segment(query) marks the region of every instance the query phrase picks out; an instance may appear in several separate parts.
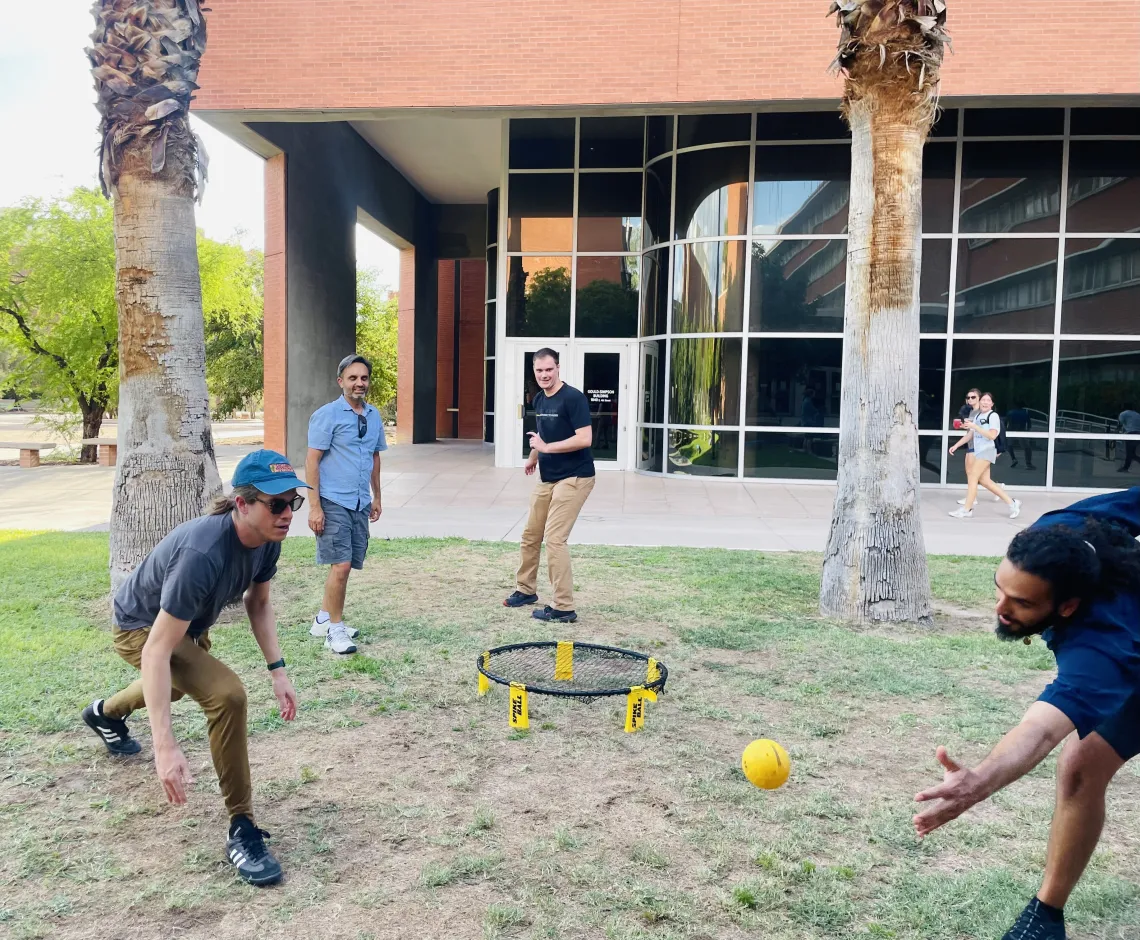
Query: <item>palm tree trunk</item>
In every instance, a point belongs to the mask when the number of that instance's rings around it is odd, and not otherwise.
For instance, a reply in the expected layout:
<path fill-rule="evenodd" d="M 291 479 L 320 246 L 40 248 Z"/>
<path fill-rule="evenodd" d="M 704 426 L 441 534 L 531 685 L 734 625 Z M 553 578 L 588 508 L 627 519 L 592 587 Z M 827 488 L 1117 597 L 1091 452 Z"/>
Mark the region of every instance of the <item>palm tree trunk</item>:
<path fill-rule="evenodd" d="M 119 448 L 111 520 L 111 574 L 113 590 L 172 528 L 201 514 L 205 505 L 222 490 L 215 459 L 206 386 L 204 335 L 195 230 L 193 192 L 175 172 L 165 179 L 147 172 L 131 173 L 129 159 L 113 191 L 115 214 L 117 297 L 119 312 L 120 377 L 118 426 Z"/>
<path fill-rule="evenodd" d="M 931 622 L 933 613 L 920 511 L 920 472 L 917 431 L 919 368 L 922 152 L 935 112 L 938 80 L 944 41 L 945 3 L 940 0 L 837 0 L 832 6 L 842 30 L 837 63 L 845 77 L 844 112 L 852 131 L 852 161 L 837 492 L 822 573 L 820 607 L 822 614 L 853 621 Z"/>

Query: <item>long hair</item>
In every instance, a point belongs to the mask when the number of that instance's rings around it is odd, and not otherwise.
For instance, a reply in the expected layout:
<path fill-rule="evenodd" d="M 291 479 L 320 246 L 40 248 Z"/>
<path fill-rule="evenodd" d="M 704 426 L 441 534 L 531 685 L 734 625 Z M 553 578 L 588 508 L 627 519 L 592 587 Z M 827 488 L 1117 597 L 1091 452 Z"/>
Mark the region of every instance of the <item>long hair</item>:
<path fill-rule="evenodd" d="M 1011 542 L 1006 556 L 1018 569 L 1041 578 L 1052 585 L 1055 605 L 1074 598 L 1086 599 L 1098 596 L 1107 596 L 1122 590 L 1137 590 L 1140 586 L 1140 543 L 1128 532 L 1116 524 L 1088 518 L 1079 527 L 1061 526 L 1034 526 L 1021 531 Z"/>
<path fill-rule="evenodd" d="M 260 492 L 256 487 L 246 485 L 235 487 L 230 493 L 215 498 L 207 509 L 206 515 L 223 515 L 232 512 L 236 507 L 236 498 L 240 497 L 247 502 L 255 501 Z"/>

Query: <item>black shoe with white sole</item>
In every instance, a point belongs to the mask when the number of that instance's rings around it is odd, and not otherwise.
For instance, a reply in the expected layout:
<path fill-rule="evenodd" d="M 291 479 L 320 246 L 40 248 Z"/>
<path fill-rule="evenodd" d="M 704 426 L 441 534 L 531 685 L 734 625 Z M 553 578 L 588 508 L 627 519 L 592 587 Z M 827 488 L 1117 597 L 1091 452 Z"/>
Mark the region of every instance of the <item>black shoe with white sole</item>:
<path fill-rule="evenodd" d="M 282 877 L 282 869 L 279 863 L 266 847 L 265 839 L 269 837 L 269 833 L 256 827 L 247 815 L 238 815 L 231 820 L 230 833 L 226 848 L 228 860 L 235 866 L 240 877 L 248 883 L 258 886 L 263 886 L 278 883 Z"/>
<path fill-rule="evenodd" d="M 503 601 L 503 605 L 510 608 L 516 608 L 533 604 L 538 601 L 538 594 L 529 594 L 516 590 Z"/>
<path fill-rule="evenodd" d="M 532 617 L 542 621 L 551 622 L 574 623 L 577 619 L 576 611 L 571 610 L 558 610 L 548 605 L 543 608 L 532 612 Z"/>
<path fill-rule="evenodd" d="M 111 754 L 118 756 L 127 756 L 139 753 L 141 749 L 140 744 L 130 736 L 125 720 L 108 718 L 102 714 L 103 700 L 97 700 L 82 711 L 82 719 L 99 737 Z"/>

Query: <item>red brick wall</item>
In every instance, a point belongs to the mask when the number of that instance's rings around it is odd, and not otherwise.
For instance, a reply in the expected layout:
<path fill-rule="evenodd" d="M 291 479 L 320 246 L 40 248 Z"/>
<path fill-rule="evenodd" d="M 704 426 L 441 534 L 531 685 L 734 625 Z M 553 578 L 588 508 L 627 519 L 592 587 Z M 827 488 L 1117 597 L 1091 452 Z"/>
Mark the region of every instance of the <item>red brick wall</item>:
<path fill-rule="evenodd" d="M 454 369 L 454 281 L 455 261 L 441 260 L 438 264 L 438 301 L 436 428 L 437 437 L 450 438 L 454 437 L 452 413 L 447 409 L 452 406 Z"/>
<path fill-rule="evenodd" d="M 400 250 L 399 296 L 398 301 L 397 398 L 397 443 L 411 443 L 413 436 L 414 382 L 415 264 L 415 248 Z"/>
<path fill-rule="evenodd" d="M 263 351 L 264 371 L 264 441 L 267 448 L 287 454 L 286 412 L 287 346 L 286 217 L 286 155 L 282 153 L 267 160 L 265 164 L 265 226 Z"/>
<path fill-rule="evenodd" d="M 484 386 L 484 346 L 486 264 L 483 259 L 459 261 L 461 268 L 459 409 L 459 438 L 481 440 L 483 436 Z"/>
<path fill-rule="evenodd" d="M 561 5 L 522 0 L 409 0 L 399 3 L 344 3 L 339 0 L 215 0 L 208 18 L 209 36 L 196 107 L 225 110 L 672 104 L 836 98 L 841 81 L 825 73 L 838 37 L 833 18 L 826 17 L 827 0 L 669 0 L 575 0 Z M 1027 16 L 1026 5 L 985 0 L 953 0 L 948 23 L 956 54 L 947 57 L 942 93 L 949 96 L 1138 94 L 1140 85 L 1140 4 L 1132 0 L 1047 0 Z"/>

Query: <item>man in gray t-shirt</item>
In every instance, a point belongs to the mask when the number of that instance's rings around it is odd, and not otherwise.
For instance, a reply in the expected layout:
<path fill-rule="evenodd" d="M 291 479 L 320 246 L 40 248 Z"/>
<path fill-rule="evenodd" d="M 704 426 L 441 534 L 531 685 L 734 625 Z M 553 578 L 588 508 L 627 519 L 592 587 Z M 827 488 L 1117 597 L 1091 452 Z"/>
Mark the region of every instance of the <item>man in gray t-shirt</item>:
<path fill-rule="evenodd" d="M 189 694 L 206 713 L 209 742 L 220 789 L 231 818 L 226 855 L 243 879 L 256 886 L 280 881 L 281 866 L 264 845 L 265 832 L 254 825 L 247 741 L 246 692 L 238 675 L 210 654 L 210 631 L 224 607 L 243 599 L 252 631 L 266 659 L 283 720 L 295 718 L 297 702 L 278 643 L 269 587 L 294 512 L 304 500 L 296 491 L 304 486 L 282 454 L 262 449 L 246 456 L 235 469 L 232 495 L 217 502 L 208 515 L 188 521 L 172 530 L 127 578 L 114 597 L 114 646 L 121 657 L 142 672 L 141 678 L 110 698 L 97 700 L 84 710 L 83 718 L 113 755 L 130 755 L 142 750 L 130 734 L 125 719 L 134 711 L 146 707 L 150 720 L 157 772 L 170 803 L 183 804 L 192 778 L 189 765 L 173 736 L 170 703 Z"/>

